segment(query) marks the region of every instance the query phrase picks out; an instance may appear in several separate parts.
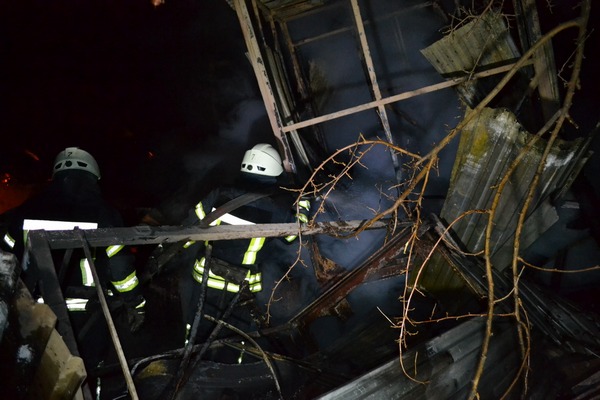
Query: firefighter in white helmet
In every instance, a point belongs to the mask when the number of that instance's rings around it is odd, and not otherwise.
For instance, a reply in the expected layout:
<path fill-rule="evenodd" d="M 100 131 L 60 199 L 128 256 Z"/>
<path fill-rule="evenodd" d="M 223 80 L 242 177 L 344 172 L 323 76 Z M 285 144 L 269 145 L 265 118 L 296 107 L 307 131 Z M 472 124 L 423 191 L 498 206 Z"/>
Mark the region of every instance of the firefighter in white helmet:
<path fill-rule="evenodd" d="M 280 178 L 283 173 L 282 160 L 277 150 L 270 144 L 260 143 L 246 151 L 241 162 L 240 171 L 240 179 L 233 185 L 214 189 L 191 210 L 184 224 L 189 225 L 195 222 L 200 222 L 214 211 L 218 213 L 232 200 L 246 199 L 237 204 L 234 209 L 228 211 L 209 224 L 212 225 L 247 225 L 272 223 L 307 222 L 310 203 L 306 200 L 297 202 L 294 193 L 280 188 Z M 221 293 L 221 298 L 234 295 L 243 290 L 249 293 L 262 291 L 261 263 L 265 257 L 269 257 L 269 251 L 264 251 L 271 238 L 258 237 L 250 239 L 243 239 L 216 241 L 209 243 L 186 243 L 195 256 L 191 273 L 192 279 L 185 279 L 182 288 L 182 306 L 185 320 L 189 328 L 197 310 L 199 290 L 205 276 L 210 300 L 210 293 Z M 288 236 L 283 239 L 287 244 L 294 241 L 297 236 Z M 211 248 L 208 266 L 205 252 L 209 244 Z M 222 310 L 223 302 L 215 308 Z"/>
<path fill-rule="evenodd" d="M 8 228 L 3 234 L 2 248 L 13 253 L 20 259 L 24 256 L 24 246 L 27 239 L 27 229 L 63 230 L 72 229 L 76 226 L 104 228 L 124 226 L 120 213 L 103 199 L 98 182 L 101 176 L 97 162 L 91 154 L 77 147 L 67 147 L 56 156 L 53 166 L 51 182 L 42 192 L 1 216 Z M 102 283 L 113 295 L 109 301 L 123 305 L 132 331 L 138 330 L 144 319 L 144 301 L 134 265 L 134 259 L 128 248 L 118 243 L 112 246 L 94 249 L 95 265 Z M 94 294 L 95 290 L 89 290 L 95 285 L 86 256 L 82 253 L 70 257 L 75 265 L 60 267 L 62 257 L 56 253 L 55 267 L 66 269 L 58 274 L 65 274 L 64 295 L 70 315 L 71 322 L 75 331 L 85 324 L 90 314 L 88 298 L 75 296 L 69 296 L 69 292 Z M 88 367 L 94 367 L 109 344 L 105 337 L 97 335 L 99 330 L 107 330 L 104 326 L 97 330 L 91 329 L 85 330 L 95 335 L 86 340 L 90 343 L 79 343 L 81 355 Z M 33 295 L 39 294 L 39 277 L 35 266 L 28 266 L 26 261 L 22 276 Z M 79 337 L 84 342 L 87 338 Z M 103 318 L 99 318 L 102 325 Z"/>

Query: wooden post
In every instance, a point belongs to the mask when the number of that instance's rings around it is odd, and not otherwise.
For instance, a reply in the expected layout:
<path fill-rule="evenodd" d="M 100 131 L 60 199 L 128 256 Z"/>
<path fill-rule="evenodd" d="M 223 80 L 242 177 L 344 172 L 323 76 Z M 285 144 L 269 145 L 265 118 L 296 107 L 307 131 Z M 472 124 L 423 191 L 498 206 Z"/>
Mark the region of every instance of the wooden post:
<path fill-rule="evenodd" d="M 254 71 L 266 109 L 273 132 L 278 142 L 279 149 L 282 153 L 283 165 L 286 172 L 291 173 L 296 173 L 296 168 L 287 137 L 284 131 L 280 113 L 279 112 L 274 91 L 269 78 L 265 64 L 252 23 L 245 0 L 233 0 L 235 10 L 237 14 L 246 44 L 248 51 L 248 56 Z"/>
<path fill-rule="evenodd" d="M 364 61 L 366 65 L 375 101 L 378 101 L 382 99 L 381 93 L 376 76 L 374 65 L 372 60 L 364 26 L 358 3 L 358 0 L 351 0 L 352 8 L 358 35 L 360 42 Z M 392 136 L 388 118 L 383 103 L 377 106 L 378 114 L 387 139 L 389 143 L 394 144 L 394 141 Z M 397 154 L 395 153 L 393 149 L 389 149 L 395 171 L 397 180 L 400 181 L 401 175 L 400 165 Z"/>

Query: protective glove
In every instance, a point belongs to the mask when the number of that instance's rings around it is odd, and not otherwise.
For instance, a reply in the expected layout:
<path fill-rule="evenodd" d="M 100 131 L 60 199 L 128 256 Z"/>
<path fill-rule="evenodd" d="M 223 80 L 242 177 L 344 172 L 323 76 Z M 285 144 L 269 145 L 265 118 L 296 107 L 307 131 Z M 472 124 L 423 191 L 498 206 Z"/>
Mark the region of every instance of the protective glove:
<path fill-rule="evenodd" d="M 134 333 L 138 331 L 142 326 L 144 322 L 145 318 L 145 299 L 140 295 L 126 301 L 124 305 L 127 318 L 128 325 L 131 332 Z"/>

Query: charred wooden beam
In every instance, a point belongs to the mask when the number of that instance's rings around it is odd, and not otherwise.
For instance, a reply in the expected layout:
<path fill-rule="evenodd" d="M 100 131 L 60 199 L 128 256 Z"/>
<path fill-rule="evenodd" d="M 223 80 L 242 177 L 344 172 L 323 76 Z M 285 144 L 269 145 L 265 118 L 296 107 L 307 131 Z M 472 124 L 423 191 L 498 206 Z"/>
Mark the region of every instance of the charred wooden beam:
<path fill-rule="evenodd" d="M 248 226 L 221 225 L 204 228 L 196 226 L 187 227 L 175 226 L 141 226 L 121 228 L 103 228 L 92 230 L 85 230 L 85 238 L 91 247 L 99 247 L 117 244 L 130 245 L 148 245 L 195 241 L 244 239 L 258 237 L 282 237 L 290 235 L 310 235 L 323 234 L 335 236 L 346 236 L 355 232 L 365 225 L 366 220 L 355 220 L 351 221 L 340 221 L 318 222 L 303 226 L 296 223 L 274 224 L 259 224 Z M 73 231 L 30 231 L 30 237 L 39 238 L 45 236 L 51 249 L 79 248 L 81 243 Z M 368 227 L 369 230 L 387 228 L 391 220 L 379 220 Z M 401 227 L 408 225 L 408 222 L 402 222 L 395 225 Z"/>
<path fill-rule="evenodd" d="M 348 273 L 336 282 L 316 300 L 307 307 L 298 313 L 290 322 L 294 325 L 301 327 L 305 327 L 315 320 L 320 317 L 336 314 L 336 307 L 343 302 L 349 293 L 361 284 L 369 280 L 378 278 L 384 273 L 386 277 L 390 275 L 390 270 L 389 266 L 392 265 L 396 276 L 406 272 L 406 266 L 404 263 L 408 256 L 405 252 L 405 246 L 408 239 L 410 238 L 412 230 L 407 229 L 394 236 L 387 244 L 374 254 L 359 267 Z"/>
<path fill-rule="evenodd" d="M 123 351 L 117 330 L 110 312 L 107 300 L 100 281 L 90 247 L 84 237 L 83 230 L 76 229 L 75 232 L 80 241 L 91 272 L 95 283 L 97 297 L 101 306 L 117 356 L 120 363 L 127 387 L 129 395 L 132 400 L 136 400 L 139 398 L 130 372 L 127 364 L 127 360 Z"/>
<path fill-rule="evenodd" d="M 43 231 L 37 231 L 28 237 L 28 250 L 32 257 L 38 269 L 44 302 L 50 307 L 58 319 L 57 330 L 62 337 L 72 355 L 78 356 L 79 352 L 63 294 L 61 290 L 51 253 L 49 243 L 45 236 L 47 232 Z M 73 235 L 73 241 L 78 240 Z"/>
<path fill-rule="evenodd" d="M 380 101 L 382 97 L 375 71 L 375 67 L 372 59 L 363 21 L 357 0 L 351 0 L 351 4 L 355 22 L 355 27 L 361 47 L 363 61 L 367 69 L 371 86 L 371 90 L 375 101 Z M 393 145 L 394 141 L 391 131 L 390 125 L 384 105 L 378 105 L 377 110 L 379 118 L 387 139 Z M 401 179 L 401 173 L 400 162 L 395 151 L 390 148 L 390 154 L 398 182 L 400 183 Z"/>
<path fill-rule="evenodd" d="M 320 123 L 329 121 L 349 115 L 379 107 L 380 106 L 390 104 L 451 87 L 456 86 L 462 83 L 480 78 L 492 76 L 510 71 L 517 63 L 511 63 L 509 64 L 492 68 L 476 73 L 454 78 L 438 83 L 422 87 L 414 90 L 408 91 L 345 109 L 288 125 L 282 128 L 283 132 L 287 132 L 315 125 Z M 522 66 L 530 65 L 529 61 Z"/>
<path fill-rule="evenodd" d="M 282 118 L 277 103 L 275 91 L 271 82 L 269 76 L 265 63 L 265 58 L 262 54 L 248 9 L 245 0 L 233 0 L 235 8 L 246 44 L 248 51 L 248 57 L 254 70 L 257 81 L 266 109 L 273 132 L 277 140 L 280 152 L 282 152 L 284 169 L 289 173 L 296 173 L 296 168 L 287 136 L 283 130 Z"/>

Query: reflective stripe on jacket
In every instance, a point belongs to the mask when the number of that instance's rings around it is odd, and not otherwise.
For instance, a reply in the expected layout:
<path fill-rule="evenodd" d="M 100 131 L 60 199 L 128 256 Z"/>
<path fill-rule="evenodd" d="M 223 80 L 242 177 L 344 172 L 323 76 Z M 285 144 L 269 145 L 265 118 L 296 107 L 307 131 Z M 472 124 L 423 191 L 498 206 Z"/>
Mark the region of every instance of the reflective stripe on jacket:
<path fill-rule="evenodd" d="M 125 293 L 135 289 L 139 283 L 135 270 L 133 272 L 123 279 L 116 281 L 111 281 L 112 284 L 118 292 Z M 84 286 L 94 286 L 93 278 L 88 260 L 84 258 L 80 260 L 80 265 L 82 281 Z M 110 258 L 119 253 L 124 247 L 123 245 L 114 245 L 106 248 L 106 255 Z"/>
<path fill-rule="evenodd" d="M 4 241 L 10 249 L 14 249 L 16 242 L 8 232 L 7 232 L 4 237 Z"/>
<path fill-rule="evenodd" d="M 243 256 L 241 264 L 250 266 L 255 263 L 257 255 L 264 245 L 266 238 L 263 237 L 251 238 L 250 242 Z M 230 292 L 238 292 L 240 289 L 239 285 L 227 281 L 222 277 L 215 274 L 209 270 L 208 287 L 220 290 L 226 290 Z M 210 224 L 211 226 L 220 225 L 222 222 L 229 225 L 254 225 L 254 222 L 243 219 L 228 213 L 226 213 Z M 245 279 L 249 284 L 249 288 L 251 292 L 258 292 L 262 290 L 261 277 L 261 273 L 253 274 L 248 269 L 248 274 Z M 204 272 L 205 259 L 203 256 L 200 260 L 196 260 L 193 270 L 193 277 L 197 282 L 201 283 Z M 200 201 L 195 208 L 196 215 L 201 220 L 207 215 L 201 202 Z"/>
<path fill-rule="evenodd" d="M 258 223 L 289 222 L 295 220 L 300 223 L 307 223 L 309 219 L 310 201 L 306 199 L 302 199 L 295 204 L 295 212 L 292 207 L 293 201 L 290 195 L 282 191 L 245 204 L 230 213 L 226 213 L 210 223 L 211 226 L 222 224 L 235 225 L 254 225 Z M 256 238 L 233 240 L 231 244 L 221 244 L 217 242 L 213 244 L 213 256 L 235 265 L 249 268 L 253 265 L 262 263 L 259 254 L 267 241 L 267 237 L 258 237 Z M 201 221 L 212 211 L 216 210 L 219 206 L 247 193 L 243 187 L 225 187 L 214 190 L 205 198 L 196 204 L 193 211 L 189 216 L 189 222 L 196 218 Z M 209 274 L 209 287 L 236 292 L 240 290 L 232 281 L 225 285 L 226 279 L 217 275 L 211 270 Z M 250 290 L 256 292 L 262 289 L 260 274 L 253 274 L 249 272 L 246 279 L 249 283 Z M 204 259 L 197 259 L 193 271 L 193 278 L 198 282 L 202 282 L 202 277 L 204 273 Z M 297 239 L 297 235 L 290 235 L 282 238 L 285 242 L 290 243 Z M 188 242 L 183 247 L 188 247 L 194 242 Z"/>
<path fill-rule="evenodd" d="M 226 290 L 233 293 L 239 292 L 240 286 L 227 280 L 211 271 L 209 271 L 207 286 L 214 289 L 222 290 Z M 262 290 L 262 274 L 259 272 L 253 275 L 249 269 L 245 279 L 248 283 L 249 290 L 252 292 L 258 292 Z M 202 281 L 205 270 L 204 268 L 206 259 L 203 256 L 200 260 L 196 260 L 193 270 L 193 278 L 199 283 L 203 282 Z"/>
<path fill-rule="evenodd" d="M 23 232 L 24 240 L 26 240 L 28 232 L 35 229 L 41 229 L 49 231 L 74 229 L 76 227 L 82 229 L 95 229 L 98 225 L 97 223 L 64 221 L 44 220 L 35 220 L 25 219 L 23 222 Z M 134 269 L 128 276 L 120 280 L 110 281 L 116 290 L 121 293 L 126 293 L 135 289 L 140 284 Z M 94 286 L 94 280 L 88 260 L 84 258 L 79 261 L 82 284 L 88 287 Z M 88 300 L 84 298 L 66 298 L 67 308 L 71 311 L 84 311 Z M 125 248 L 123 245 L 113 245 L 107 247 L 105 251 L 108 258 L 113 257 Z M 12 243 L 11 249 L 15 247 L 15 242 L 7 232 L 4 239 L 7 244 Z"/>

